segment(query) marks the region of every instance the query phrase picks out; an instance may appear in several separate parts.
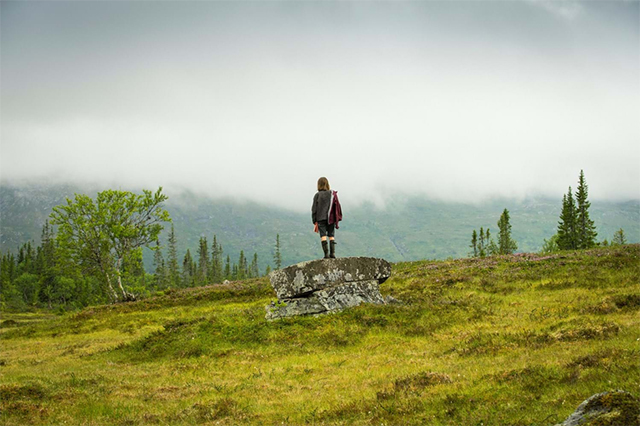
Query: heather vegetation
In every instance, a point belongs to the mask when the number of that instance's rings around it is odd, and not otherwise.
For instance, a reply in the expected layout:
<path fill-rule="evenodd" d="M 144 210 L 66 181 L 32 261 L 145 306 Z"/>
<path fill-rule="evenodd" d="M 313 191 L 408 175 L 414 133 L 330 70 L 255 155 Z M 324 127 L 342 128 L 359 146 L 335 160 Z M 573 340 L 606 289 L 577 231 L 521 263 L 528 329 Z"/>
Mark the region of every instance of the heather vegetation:
<path fill-rule="evenodd" d="M 328 316 L 290 318 L 273 322 L 264 321 L 264 306 L 275 297 L 266 277 L 187 289 L 172 289 L 145 300 L 85 308 L 78 312 L 53 315 L 48 311 L 4 314 L 0 326 L 0 423 L 9 425 L 82 424 L 88 425 L 225 424 L 309 424 L 324 425 L 407 424 L 475 425 L 479 424 L 552 425 L 565 419 L 585 398 L 602 391 L 621 389 L 637 394 L 640 383 L 637 344 L 640 308 L 640 245 L 617 245 L 543 255 L 519 254 L 441 261 L 402 262 L 394 265 L 391 278 L 381 285 L 381 292 L 403 301 L 402 305 L 363 306 Z"/>

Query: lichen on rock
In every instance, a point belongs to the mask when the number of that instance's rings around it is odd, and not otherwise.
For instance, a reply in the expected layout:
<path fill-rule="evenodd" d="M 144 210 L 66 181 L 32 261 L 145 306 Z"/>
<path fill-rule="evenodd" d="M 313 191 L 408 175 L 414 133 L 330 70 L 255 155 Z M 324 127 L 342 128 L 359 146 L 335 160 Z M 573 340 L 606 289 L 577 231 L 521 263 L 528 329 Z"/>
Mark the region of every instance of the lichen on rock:
<path fill-rule="evenodd" d="M 385 300 L 380 294 L 379 285 L 389 277 L 391 272 L 391 266 L 385 259 L 362 257 L 349 257 L 351 258 L 325 259 L 304 262 L 270 273 L 270 281 L 278 298 L 278 303 L 272 303 L 266 307 L 266 318 L 270 320 L 299 315 L 316 315 L 326 313 L 335 312 L 364 303 L 385 304 Z"/>
<path fill-rule="evenodd" d="M 569 416 L 564 422 L 556 426 L 640 426 L 640 401 L 630 393 L 620 390 L 610 392 L 605 392 L 593 395 L 578 406 L 574 413 Z"/>

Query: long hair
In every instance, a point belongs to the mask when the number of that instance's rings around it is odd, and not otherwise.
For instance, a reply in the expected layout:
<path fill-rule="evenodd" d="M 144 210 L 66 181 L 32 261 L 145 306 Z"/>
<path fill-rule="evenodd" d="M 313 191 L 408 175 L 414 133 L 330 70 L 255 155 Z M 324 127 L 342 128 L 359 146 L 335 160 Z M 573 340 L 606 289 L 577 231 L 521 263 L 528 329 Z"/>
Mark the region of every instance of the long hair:
<path fill-rule="evenodd" d="M 326 177 L 321 177 L 318 179 L 317 186 L 318 191 L 323 191 L 330 190 L 330 187 L 329 182 Z"/>

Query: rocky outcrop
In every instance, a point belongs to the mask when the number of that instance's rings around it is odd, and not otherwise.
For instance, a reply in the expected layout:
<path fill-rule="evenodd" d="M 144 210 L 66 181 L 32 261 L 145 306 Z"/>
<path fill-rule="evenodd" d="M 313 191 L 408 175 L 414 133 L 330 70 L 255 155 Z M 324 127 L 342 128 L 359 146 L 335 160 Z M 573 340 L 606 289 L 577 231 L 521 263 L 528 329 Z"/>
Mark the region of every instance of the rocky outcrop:
<path fill-rule="evenodd" d="M 593 395 L 578 406 L 575 412 L 568 417 L 564 422 L 557 426 L 613 426 L 617 425 L 624 426 L 640 426 L 640 403 L 637 398 L 625 391 L 618 390 L 613 392 L 605 392 Z"/>
<path fill-rule="evenodd" d="M 299 315 L 314 315 L 338 311 L 364 303 L 384 304 L 385 302 L 379 291 L 379 284 L 383 282 L 391 275 L 391 265 L 383 259 L 364 257 L 349 257 L 351 258 L 323 259 L 299 263 L 280 270 L 273 271 L 270 275 L 270 281 L 278 298 L 278 303 L 274 302 L 266 307 L 266 318 L 270 320 Z"/>

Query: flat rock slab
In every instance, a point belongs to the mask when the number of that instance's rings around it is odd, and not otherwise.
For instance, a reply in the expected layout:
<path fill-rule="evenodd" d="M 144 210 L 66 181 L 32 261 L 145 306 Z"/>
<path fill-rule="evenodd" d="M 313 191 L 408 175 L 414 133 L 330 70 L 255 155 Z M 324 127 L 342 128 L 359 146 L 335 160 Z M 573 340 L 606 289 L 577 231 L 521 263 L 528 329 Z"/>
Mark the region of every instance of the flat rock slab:
<path fill-rule="evenodd" d="M 280 299 L 278 303 L 273 303 L 266 306 L 266 320 L 273 320 L 291 316 L 310 315 L 317 315 L 330 312 L 335 312 L 365 303 L 384 304 L 385 302 L 379 290 L 379 284 L 377 280 L 369 280 L 367 281 L 349 282 L 338 285 L 314 292 L 307 297 L 302 298 Z"/>
<path fill-rule="evenodd" d="M 343 283 L 375 280 L 379 283 L 383 282 L 391 275 L 391 264 L 383 259 L 368 257 L 348 257 L 333 259 L 320 259 L 299 263 L 280 270 L 273 271 L 269 276 L 271 284 L 274 289 L 279 300 L 303 297 L 317 291 Z"/>

